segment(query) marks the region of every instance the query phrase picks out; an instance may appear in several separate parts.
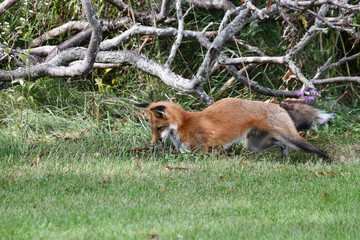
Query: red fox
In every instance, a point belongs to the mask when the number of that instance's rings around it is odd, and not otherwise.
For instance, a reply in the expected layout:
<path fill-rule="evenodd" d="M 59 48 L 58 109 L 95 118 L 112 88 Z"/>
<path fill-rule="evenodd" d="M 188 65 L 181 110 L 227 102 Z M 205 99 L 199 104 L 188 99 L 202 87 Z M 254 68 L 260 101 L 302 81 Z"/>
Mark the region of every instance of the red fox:
<path fill-rule="evenodd" d="M 134 106 L 146 109 L 153 135 L 151 143 L 154 144 L 159 141 L 164 141 L 169 136 L 176 149 L 183 148 L 193 151 L 201 150 L 208 151 L 215 147 L 229 148 L 233 144 L 244 138 L 246 148 L 255 152 L 267 149 L 274 146 L 282 148 L 282 157 L 288 157 L 288 147 L 293 149 L 315 154 L 319 157 L 327 161 L 332 161 L 332 157 L 325 151 L 314 146 L 299 135 L 298 130 L 304 129 L 309 127 L 315 123 L 322 123 L 332 118 L 332 115 L 325 112 L 310 105 L 298 102 L 291 102 L 280 105 L 248 100 L 231 98 L 227 98 L 218 101 L 201 112 L 190 112 L 186 111 L 181 107 L 173 103 L 167 102 L 160 102 L 137 104 Z"/>

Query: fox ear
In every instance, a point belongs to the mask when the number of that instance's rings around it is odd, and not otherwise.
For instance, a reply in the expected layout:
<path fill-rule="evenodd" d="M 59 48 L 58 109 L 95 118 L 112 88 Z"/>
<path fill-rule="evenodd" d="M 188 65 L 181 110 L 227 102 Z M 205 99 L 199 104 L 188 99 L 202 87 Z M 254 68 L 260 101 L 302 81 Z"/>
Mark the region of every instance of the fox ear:
<path fill-rule="evenodd" d="M 151 104 L 152 103 L 143 103 L 141 104 L 134 104 L 134 106 L 141 108 L 145 108 L 145 109 L 149 107 Z"/>
<path fill-rule="evenodd" d="M 155 107 L 151 109 L 150 110 L 156 117 L 162 119 L 166 117 L 167 115 L 165 111 L 163 110 L 165 110 L 165 106 L 161 105 L 156 107 Z"/>

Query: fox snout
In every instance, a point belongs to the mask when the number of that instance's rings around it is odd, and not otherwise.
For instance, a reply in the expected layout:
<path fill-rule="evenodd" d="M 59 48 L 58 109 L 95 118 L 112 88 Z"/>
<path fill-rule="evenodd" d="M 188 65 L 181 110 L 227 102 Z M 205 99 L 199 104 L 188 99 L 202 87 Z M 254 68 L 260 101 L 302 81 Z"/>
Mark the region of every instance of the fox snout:
<path fill-rule="evenodd" d="M 166 125 L 152 127 L 152 133 L 153 133 L 151 142 L 152 144 L 156 144 L 158 142 L 164 142 L 169 135 L 170 135 L 171 131 L 171 128 L 170 130 L 168 124 L 164 124 Z"/>
<path fill-rule="evenodd" d="M 154 135 L 153 136 L 151 142 L 152 145 L 155 145 L 161 141 L 161 138 Z"/>
<path fill-rule="evenodd" d="M 156 132 L 153 132 L 153 134 L 151 142 L 152 145 L 158 145 L 162 143 L 163 141 L 163 137 L 162 139 L 161 135 Z"/>

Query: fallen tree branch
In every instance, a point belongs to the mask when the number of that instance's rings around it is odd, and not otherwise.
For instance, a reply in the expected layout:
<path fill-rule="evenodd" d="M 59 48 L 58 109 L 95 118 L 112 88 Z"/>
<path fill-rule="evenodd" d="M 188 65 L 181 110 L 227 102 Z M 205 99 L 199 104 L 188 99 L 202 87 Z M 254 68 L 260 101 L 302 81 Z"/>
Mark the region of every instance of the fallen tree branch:
<path fill-rule="evenodd" d="M 313 79 L 312 82 L 315 85 L 329 84 L 333 83 L 337 83 L 352 82 L 360 84 L 360 77 L 355 77 L 357 76 L 351 77 L 342 76 L 342 77 L 327 78 L 323 79 Z"/>
<path fill-rule="evenodd" d="M 229 65 L 236 65 L 244 63 L 265 63 L 280 64 L 285 65 L 286 63 L 284 59 L 284 57 L 277 57 L 265 56 L 262 56 L 258 57 L 247 57 L 233 58 L 229 59 L 224 62 L 222 62 L 222 64 Z"/>
<path fill-rule="evenodd" d="M 72 30 L 80 31 L 85 29 L 86 28 L 90 26 L 89 22 L 81 21 L 71 21 L 64 24 L 45 33 L 40 36 L 29 42 L 29 46 L 30 48 L 37 47 L 41 45 L 45 42 L 69 31 Z"/>
<path fill-rule="evenodd" d="M 7 10 L 16 4 L 19 0 L 7 0 L 3 1 L 0 5 L 0 15 L 1 15 Z"/>
<path fill-rule="evenodd" d="M 196 7 L 200 8 L 211 9 L 222 10 L 225 12 L 234 8 L 235 8 L 235 5 L 231 2 L 227 0 L 212 0 L 208 1 L 200 0 L 192 0 L 192 2 Z"/>
<path fill-rule="evenodd" d="M 176 0 L 176 9 L 178 21 L 178 27 L 176 39 L 172 46 L 168 59 L 165 64 L 165 67 L 169 68 L 175 57 L 177 49 L 178 49 L 181 43 L 183 38 L 184 24 L 184 20 L 185 16 L 183 16 L 181 8 L 181 0 Z"/>
<path fill-rule="evenodd" d="M 335 31 L 342 31 L 350 28 L 348 22 L 356 16 L 357 6 L 333 0 L 292 1 L 288 0 L 273 0 L 279 7 L 272 5 L 269 12 L 265 9 L 258 9 L 253 2 L 249 0 L 237 7 L 229 1 L 209 0 L 201 1 L 197 0 L 191 1 L 188 12 L 192 7 L 192 3 L 197 6 L 212 6 L 225 12 L 220 25 L 211 23 L 205 23 L 200 27 L 204 30 L 192 31 L 185 29 L 185 17 L 187 13 L 183 14 L 181 8 L 181 0 L 176 0 L 176 8 L 178 24 L 177 28 L 169 27 L 167 18 L 169 14 L 171 4 L 169 0 L 163 0 L 161 6 L 153 6 L 153 11 L 146 10 L 141 12 L 136 11 L 130 6 L 119 0 L 106 0 L 118 5 L 119 9 L 130 16 L 125 16 L 126 22 L 119 25 L 124 26 L 133 21 L 131 14 L 137 15 L 141 19 L 151 26 L 146 26 L 136 23 L 117 36 L 109 35 L 108 39 L 102 41 L 101 33 L 107 31 L 112 27 L 103 21 L 101 26 L 95 14 L 93 6 L 89 0 L 83 0 L 84 11 L 89 22 L 79 21 L 78 33 L 64 42 L 56 46 L 30 48 L 30 55 L 47 56 L 45 62 L 20 68 L 12 71 L 0 71 L 0 81 L 10 82 L 19 78 L 34 79 L 44 76 L 51 76 L 70 77 L 88 73 L 94 68 L 101 68 L 118 67 L 122 65 L 131 65 L 146 73 L 156 77 L 172 88 L 197 95 L 208 104 L 212 104 L 212 100 L 204 91 L 203 87 L 221 64 L 225 64 L 228 72 L 233 77 L 229 81 L 235 79 L 258 93 L 270 96 L 297 97 L 297 91 L 276 90 L 265 87 L 253 80 L 256 76 L 242 75 L 243 70 L 239 71 L 232 65 L 241 64 L 245 70 L 256 63 L 277 64 L 288 66 L 300 81 L 304 83 L 304 87 L 312 88 L 316 85 L 340 82 L 348 82 L 359 83 L 358 77 L 339 77 L 320 79 L 322 74 L 360 56 L 359 54 L 343 58 L 332 64 L 330 58 L 323 66 L 319 68 L 313 79 L 309 80 L 306 72 L 301 72 L 296 61 L 298 56 L 319 33 L 331 28 Z M 236 37 L 242 36 L 240 32 L 251 23 L 257 20 L 260 25 L 262 19 L 273 20 L 275 16 L 279 16 L 282 9 L 286 10 L 289 15 L 281 13 L 286 22 L 293 27 L 292 19 L 286 18 L 294 11 L 315 17 L 315 22 L 310 26 L 303 36 L 299 36 L 303 31 L 298 31 L 296 41 L 282 56 L 268 56 L 262 46 L 252 46 L 240 40 L 235 40 L 238 44 L 260 56 L 245 56 L 237 51 L 229 43 Z M 185 37 L 197 41 L 208 50 L 194 76 L 188 79 L 171 71 L 170 67 L 174 61 L 178 48 L 183 46 Z M 159 36 L 174 36 L 175 40 L 171 45 L 170 53 L 165 64 L 161 64 L 147 56 L 138 54 L 143 48 L 147 42 L 131 44 L 132 37 L 138 35 Z M 55 37 L 59 34 L 72 30 L 76 25 L 72 24 L 64 25 L 50 31 L 38 38 L 41 45 L 49 37 Z M 342 17 L 333 18 L 329 19 L 325 17 L 329 9 L 340 9 L 345 11 Z M 88 48 L 77 48 L 81 42 L 91 38 Z M 129 44 L 134 51 L 109 51 L 113 49 L 125 49 Z M 310 10 L 310 4 L 321 7 L 316 13 L 313 6 Z M 159 21 L 164 21 L 157 27 L 151 27 Z M 245 57 L 230 58 L 226 54 Z M 12 50 L 13 53 L 22 52 L 18 50 Z M 212 31 L 206 31 L 211 25 Z M 169 50 L 161 49 L 162 53 Z M 349 75 L 353 75 L 352 71 Z"/>
<path fill-rule="evenodd" d="M 59 45 L 49 53 L 45 60 L 46 61 L 47 61 L 52 58 L 60 52 L 66 49 L 79 46 L 80 42 L 81 42 L 90 38 L 92 33 L 92 28 L 88 28 L 78 33 Z M 112 31 L 117 30 L 121 27 L 127 26 L 130 22 L 130 18 L 120 18 L 122 19 L 114 20 L 110 21 L 105 19 L 101 20 L 102 28 L 103 31 L 107 30 L 108 31 Z"/>
<path fill-rule="evenodd" d="M 162 0 L 161 8 L 159 14 L 156 15 L 156 18 L 157 22 L 161 22 L 165 21 L 169 14 L 170 10 L 170 8 L 171 0 Z"/>

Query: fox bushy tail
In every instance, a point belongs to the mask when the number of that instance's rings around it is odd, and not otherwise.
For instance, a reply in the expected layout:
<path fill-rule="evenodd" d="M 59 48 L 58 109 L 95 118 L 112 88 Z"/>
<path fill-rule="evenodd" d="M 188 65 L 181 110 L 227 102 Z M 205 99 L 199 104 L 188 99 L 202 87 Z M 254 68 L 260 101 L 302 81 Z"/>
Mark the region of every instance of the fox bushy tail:
<path fill-rule="evenodd" d="M 280 106 L 287 111 L 287 112 L 293 121 L 297 130 L 299 131 L 301 130 L 308 129 L 313 125 L 318 124 L 322 124 L 334 117 L 334 114 L 331 114 L 327 113 L 323 110 L 317 108 L 308 104 L 301 102 L 286 102 L 280 105 Z"/>

